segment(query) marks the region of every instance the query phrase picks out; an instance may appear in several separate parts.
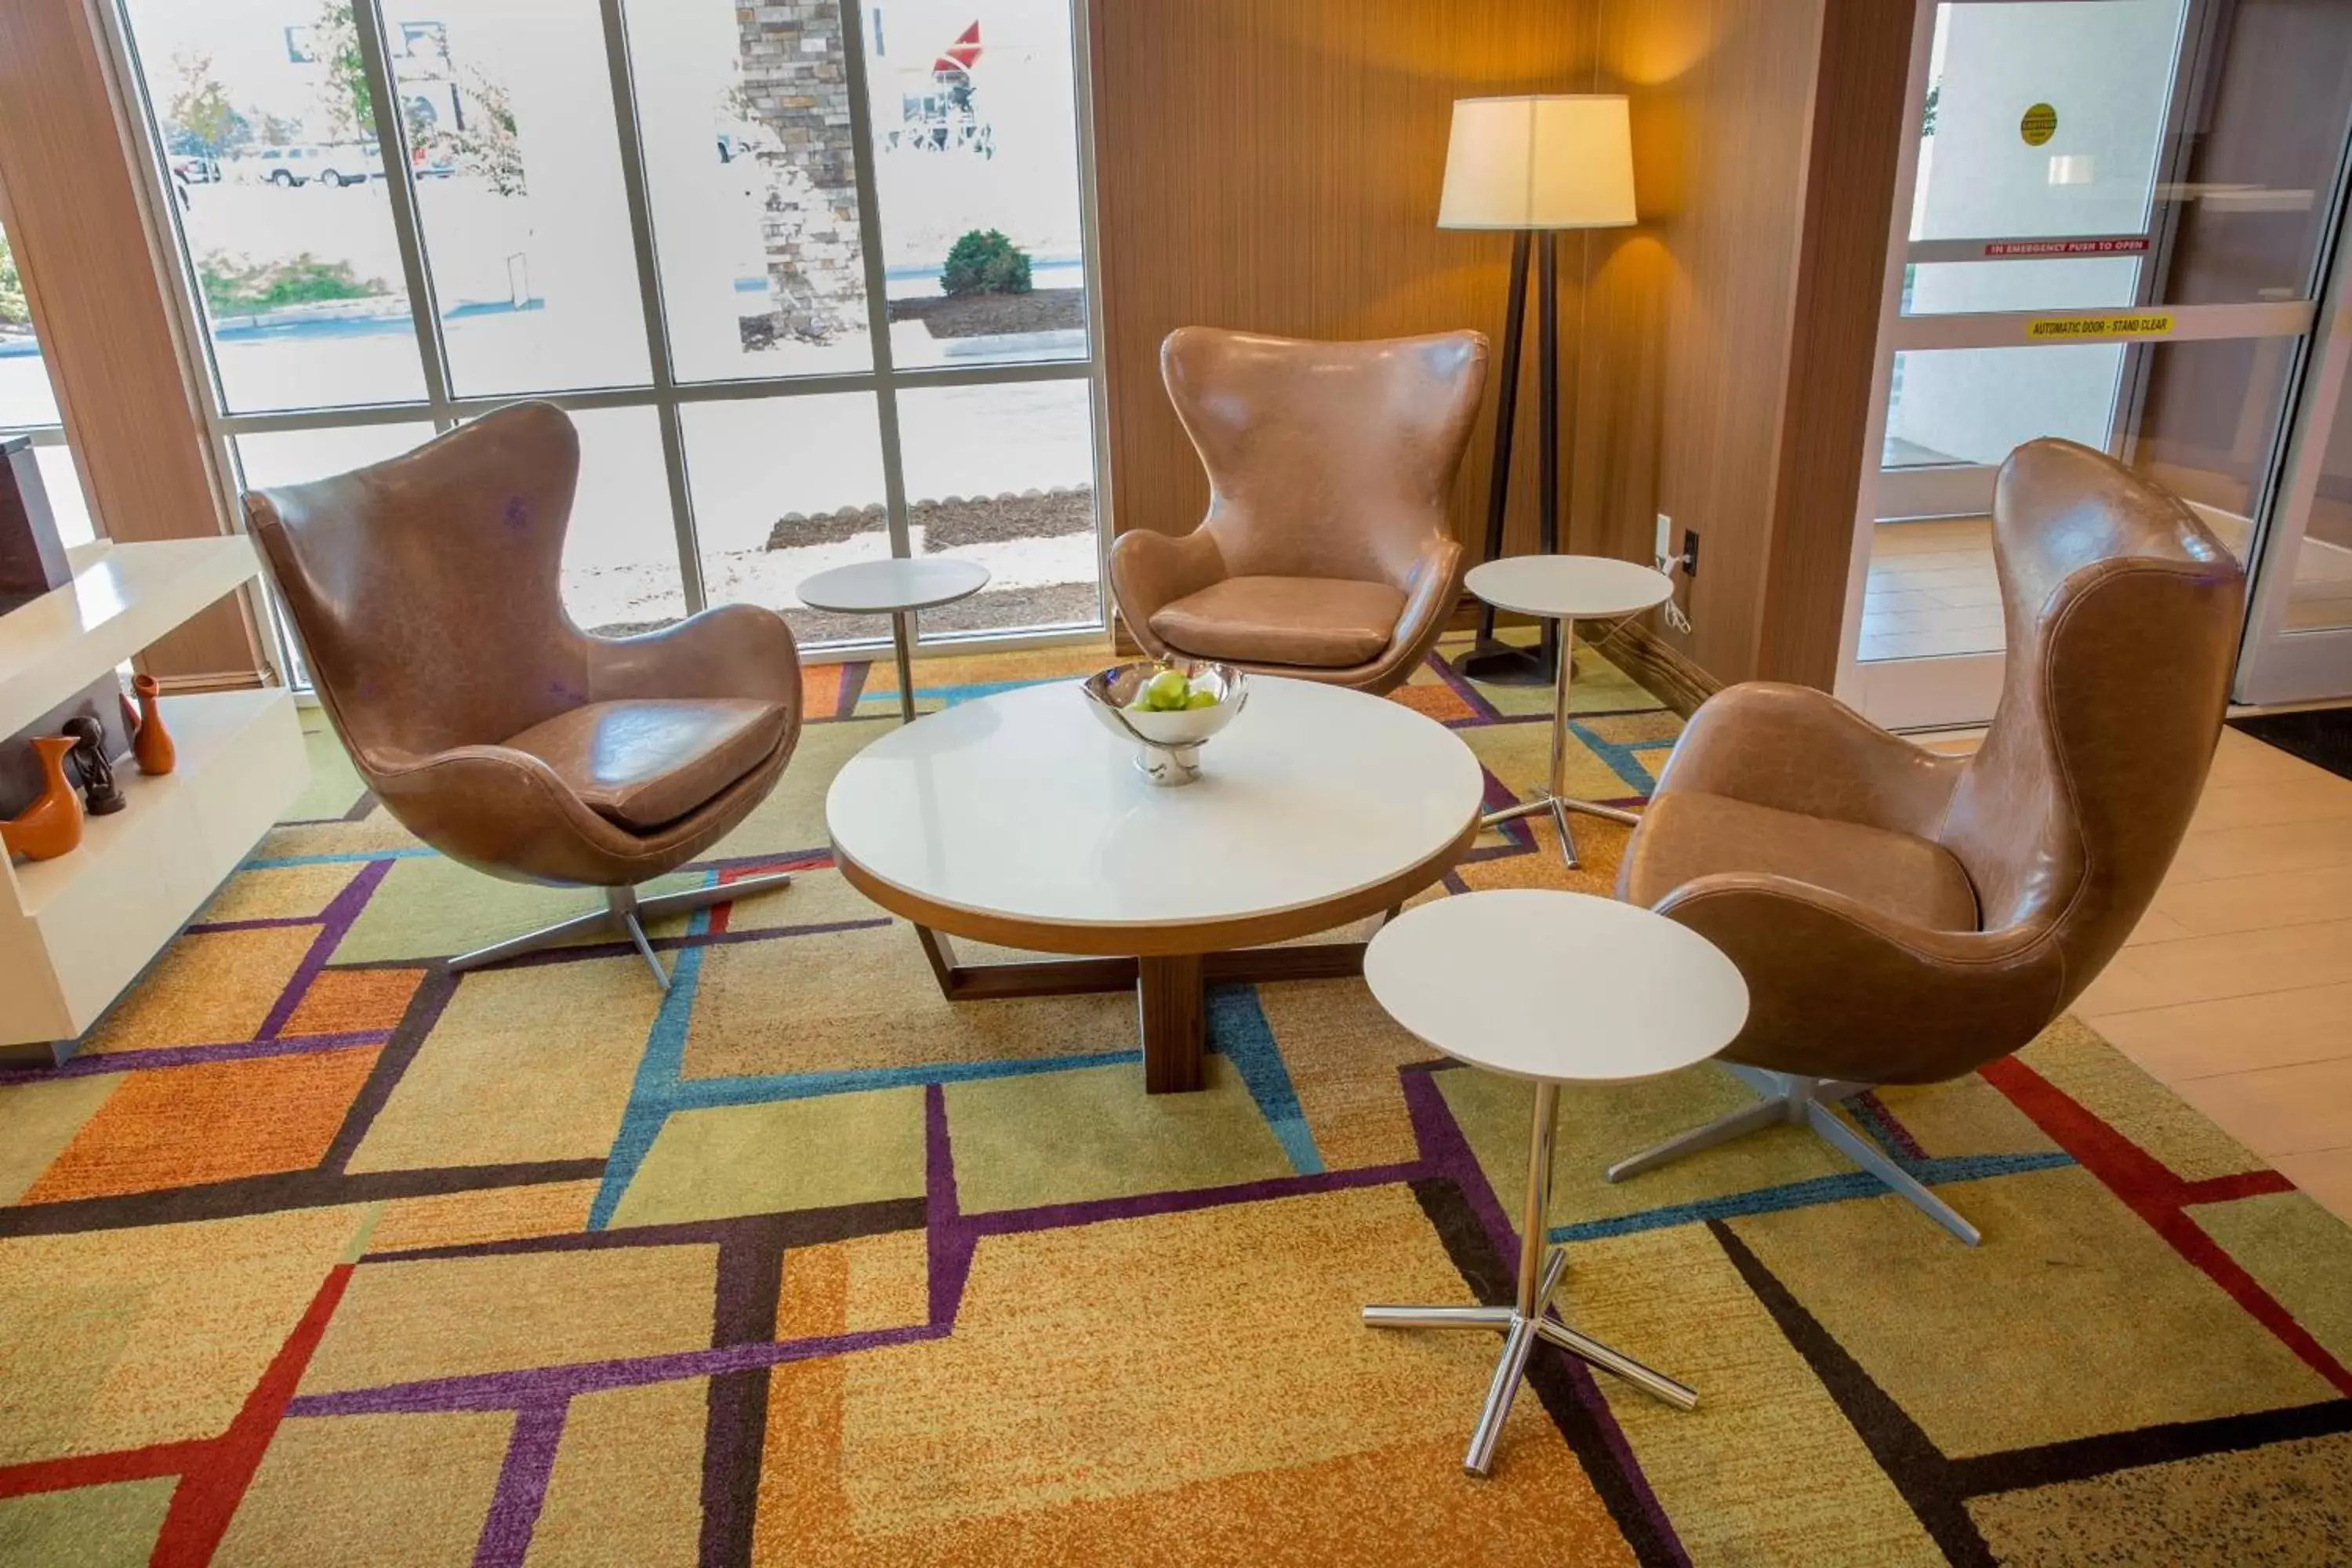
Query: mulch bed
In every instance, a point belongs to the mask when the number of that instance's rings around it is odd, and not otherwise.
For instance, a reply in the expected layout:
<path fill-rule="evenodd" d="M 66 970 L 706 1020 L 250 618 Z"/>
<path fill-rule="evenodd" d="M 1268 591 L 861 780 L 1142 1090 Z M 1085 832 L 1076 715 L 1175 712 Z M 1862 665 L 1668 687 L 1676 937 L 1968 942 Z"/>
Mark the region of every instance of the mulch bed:
<path fill-rule="evenodd" d="M 910 503 L 909 526 L 921 528 L 927 553 L 983 543 L 1091 532 L 1096 526 L 1094 493 L 1090 485 L 991 497 L 952 497 Z M 884 508 L 879 504 L 814 515 L 788 513 L 774 524 L 766 546 L 771 551 L 840 542 L 857 535 L 887 529 Z"/>
<path fill-rule="evenodd" d="M 894 300 L 887 304 L 890 321 L 922 321 L 934 339 L 963 338 L 1079 329 L 1087 326 L 1085 291 L 1081 289 L 1045 289 L 1024 294 L 978 294 Z"/>

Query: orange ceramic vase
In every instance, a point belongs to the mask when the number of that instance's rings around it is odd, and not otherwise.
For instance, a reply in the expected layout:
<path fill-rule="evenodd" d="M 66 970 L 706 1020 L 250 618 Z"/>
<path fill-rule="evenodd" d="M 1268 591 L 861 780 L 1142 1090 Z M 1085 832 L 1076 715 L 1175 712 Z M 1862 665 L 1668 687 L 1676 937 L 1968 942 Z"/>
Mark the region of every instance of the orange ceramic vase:
<path fill-rule="evenodd" d="M 65 759 L 79 742 L 75 736 L 42 736 L 30 741 L 40 761 L 45 790 L 17 818 L 0 824 L 0 843 L 11 856 L 20 855 L 33 860 L 47 860 L 65 855 L 79 846 L 83 836 L 84 814 L 81 797 L 65 775 Z"/>
<path fill-rule="evenodd" d="M 153 678 L 143 673 L 133 676 L 132 688 L 138 698 L 138 721 L 133 737 L 133 756 L 142 774 L 160 776 L 172 773 L 176 764 L 176 749 L 163 722 L 158 703 L 159 688 Z"/>

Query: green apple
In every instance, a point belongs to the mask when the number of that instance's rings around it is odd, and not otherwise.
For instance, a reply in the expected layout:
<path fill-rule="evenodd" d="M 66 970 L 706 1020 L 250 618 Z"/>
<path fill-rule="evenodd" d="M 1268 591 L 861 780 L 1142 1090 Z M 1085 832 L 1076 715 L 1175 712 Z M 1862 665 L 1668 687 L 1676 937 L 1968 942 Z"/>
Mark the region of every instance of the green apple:
<path fill-rule="evenodd" d="M 1144 688 L 1143 696 L 1147 706 L 1151 710 L 1164 711 L 1180 710 L 1185 706 L 1189 689 L 1188 678 L 1183 672 L 1174 669 L 1162 669 Z"/>
<path fill-rule="evenodd" d="M 1188 710 L 1199 710 L 1216 706 L 1219 700 L 1214 691 L 1201 688 L 1191 692 L 1184 705 Z"/>

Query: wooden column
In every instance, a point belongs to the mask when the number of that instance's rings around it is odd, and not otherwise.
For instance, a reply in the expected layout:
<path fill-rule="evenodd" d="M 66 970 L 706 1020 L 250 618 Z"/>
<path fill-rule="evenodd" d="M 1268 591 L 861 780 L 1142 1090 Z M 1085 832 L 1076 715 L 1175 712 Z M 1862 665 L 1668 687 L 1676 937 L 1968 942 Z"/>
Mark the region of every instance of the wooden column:
<path fill-rule="evenodd" d="M 174 270 L 166 260 L 169 238 L 151 228 L 137 171 L 141 142 L 128 105 L 116 95 L 96 0 L 0 0 L 0 223 L 6 226 L 92 513 L 102 533 L 120 542 L 215 535 L 229 528 L 202 409 L 194 345 L 183 342 L 171 298 Z M 146 650 L 142 666 L 172 689 L 256 684 L 262 663 L 247 603 L 241 595 L 222 601 Z"/>
<path fill-rule="evenodd" d="M 1913 17 L 1909 8 L 1878 0 L 1827 0 L 1814 91 L 1785 404 L 1782 414 L 1755 667 L 1757 677 L 1831 689 L 1835 679 L 1863 464 L 1879 458 L 1863 451 L 1876 353 L 1880 303 L 1901 139 Z"/>

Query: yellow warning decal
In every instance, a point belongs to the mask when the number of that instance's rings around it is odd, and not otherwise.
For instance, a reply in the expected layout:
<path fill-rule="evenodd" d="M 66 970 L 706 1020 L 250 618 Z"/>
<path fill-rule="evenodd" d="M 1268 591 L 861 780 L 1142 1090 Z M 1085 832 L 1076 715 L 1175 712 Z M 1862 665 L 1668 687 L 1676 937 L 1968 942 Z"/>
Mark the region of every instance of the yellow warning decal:
<path fill-rule="evenodd" d="M 2048 318 L 2032 321 L 2027 328 L 2028 338 L 2082 340 L 2163 337 L 2171 334 L 2175 320 L 2170 314 L 2134 314 L 2118 316 Z"/>

